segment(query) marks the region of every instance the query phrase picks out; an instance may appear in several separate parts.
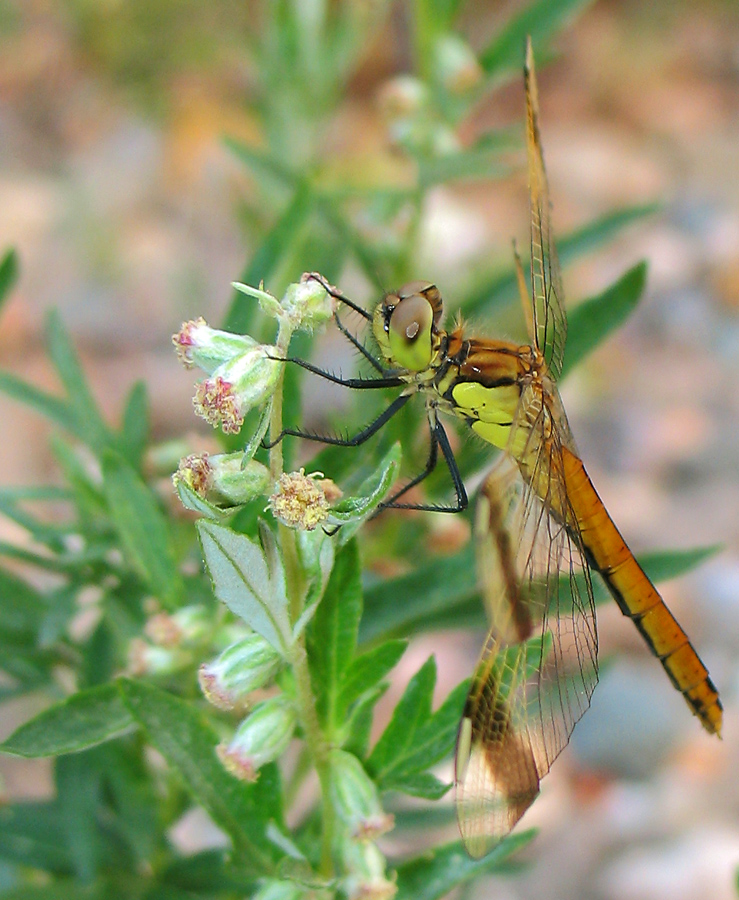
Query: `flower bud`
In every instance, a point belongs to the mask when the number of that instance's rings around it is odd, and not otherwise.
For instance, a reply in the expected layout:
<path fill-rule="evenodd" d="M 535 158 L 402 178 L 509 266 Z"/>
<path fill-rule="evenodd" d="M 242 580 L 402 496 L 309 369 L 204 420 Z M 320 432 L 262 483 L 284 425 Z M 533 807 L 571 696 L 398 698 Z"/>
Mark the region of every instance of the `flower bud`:
<path fill-rule="evenodd" d="M 211 456 L 206 453 L 184 457 L 181 461 L 177 471 L 173 476 L 173 483 L 176 489 L 179 483 L 183 483 L 200 496 L 214 503 L 229 506 L 234 506 L 246 503 L 258 496 L 266 493 L 271 481 L 269 471 L 265 466 L 253 459 L 243 465 L 244 455 L 241 451 L 229 454 L 219 454 Z"/>
<path fill-rule="evenodd" d="M 397 891 L 397 884 L 387 879 L 385 871 L 385 858 L 373 843 L 357 843 L 353 841 L 343 840 L 341 848 L 343 869 L 348 873 L 342 881 L 343 892 L 349 900 L 392 900 Z"/>
<path fill-rule="evenodd" d="M 207 700 L 220 709 L 229 710 L 240 705 L 249 693 L 263 686 L 276 674 L 282 663 L 281 657 L 263 637 L 255 633 L 247 636 L 228 647 L 214 660 L 201 666 L 199 672 L 199 680 L 201 688 Z"/>
<path fill-rule="evenodd" d="M 306 272 L 301 278 L 300 283 L 289 284 L 281 301 L 281 306 L 294 328 L 311 332 L 330 321 L 333 315 L 335 306 L 335 301 L 318 279 Z"/>
<path fill-rule="evenodd" d="M 350 835 L 355 841 L 373 841 L 394 827 L 394 817 L 384 812 L 380 804 L 378 792 L 374 783 L 367 774 L 357 757 L 350 753 L 340 750 L 334 750 L 331 754 L 331 776 L 330 797 L 337 814 L 346 825 Z"/>
<path fill-rule="evenodd" d="M 251 900 L 304 900 L 304 898 L 313 897 L 316 895 L 309 892 L 303 887 L 291 881 L 283 879 L 264 879 L 255 894 L 251 894 Z"/>
<path fill-rule="evenodd" d="M 270 496 L 268 505 L 275 516 L 287 526 L 309 531 L 314 529 L 329 517 L 329 502 L 327 491 L 335 498 L 338 488 L 331 480 L 323 480 L 320 472 L 306 476 L 302 467 L 299 472 L 285 473 L 280 476 L 274 493 Z"/>
<path fill-rule="evenodd" d="M 258 779 L 258 770 L 264 765 L 278 758 L 288 747 L 292 738 L 296 723 L 295 713 L 291 702 L 283 695 L 278 695 L 256 705 L 250 714 L 240 725 L 231 741 L 227 744 L 221 744 L 215 749 L 225 769 L 242 781 L 253 782 Z"/>
<path fill-rule="evenodd" d="M 258 343 L 248 335 L 239 335 L 214 329 L 207 325 L 204 319 L 200 318 L 183 323 L 180 331 L 172 336 L 178 358 L 188 369 L 197 366 L 208 374 L 212 374 L 220 365 L 256 347 Z"/>
<path fill-rule="evenodd" d="M 188 665 L 191 661 L 190 655 L 178 647 L 163 647 L 152 644 L 142 638 L 135 638 L 130 641 L 128 649 L 128 672 L 135 676 L 158 675 L 167 675 L 179 671 Z"/>
<path fill-rule="evenodd" d="M 434 70 L 436 79 L 450 94 L 461 95 L 468 93 L 481 82 L 483 71 L 473 51 L 467 42 L 460 35 L 447 33 L 441 36 L 436 42 L 434 48 Z"/>
<path fill-rule="evenodd" d="M 147 622 L 144 629 L 146 636 L 155 644 L 162 647 L 172 647 L 199 644 L 207 639 L 212 629 L 212 617 L 205 607 L 197 605 L 182 608 L 171 614 L 166 612 L 159 612 L 152 616 Z"/>
<path fill-rule="evenodd" d="M 276 348 L 269 345 L 255 345 L 252 349 L 223 363 L 211 375 L 197 386 L 193 402 L 196 413 L 207 421 L 215 428 L 220 425 L 225 433 L 236 434 L 240 431 L 246 414 L 251 408 L 264 402 L 274 392 L 279 378 L 281 363 L 273 357 L 277 354 Z"/>

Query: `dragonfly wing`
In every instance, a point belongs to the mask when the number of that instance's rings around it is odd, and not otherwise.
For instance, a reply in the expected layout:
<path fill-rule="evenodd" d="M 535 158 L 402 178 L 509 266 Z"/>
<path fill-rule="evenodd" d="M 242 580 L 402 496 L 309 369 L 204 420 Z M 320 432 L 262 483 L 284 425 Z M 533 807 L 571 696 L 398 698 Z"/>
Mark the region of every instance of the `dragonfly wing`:
<path fill-rule="evenodd" d="M 457 810 L 462 837 L 471 856 L 482 856 L 510 831 L 536 798 L 540 781 L 569 740 L 573 728 L 588 707 L 597 679 L 597 640 L 594 604 L 589 570 L 561 475 L 562 444 L 570 434 L 563 419 L 561 432 L 552 426 L 552 403 L 559 403 L 556 394 L 545 402 L 540 387 L 525 391 L 511 442 L 516 444 L 518 462 L 497 465 L 481 489 L 476 525 L 481 585 L 490 611 L 493 624 L 476 669 L 460 730 L 456 759 Z"/>
<path fill-rule="evenodd" d="M 540 138 L 538 92 L 532 48 L 530 38 L 527 43 L 526 61 L 524 70 L 526 99 L 526 134 L 530 204 L 531 246 L 531 310 L 526 303 L 524 308 L 532 342 L 543 354 L 549 370 L 556 380 L 561 373 L 566 338 L 567 324 L 563 305 L 564 299 L 560 268 L 550 222 L 550 198 Z"/>

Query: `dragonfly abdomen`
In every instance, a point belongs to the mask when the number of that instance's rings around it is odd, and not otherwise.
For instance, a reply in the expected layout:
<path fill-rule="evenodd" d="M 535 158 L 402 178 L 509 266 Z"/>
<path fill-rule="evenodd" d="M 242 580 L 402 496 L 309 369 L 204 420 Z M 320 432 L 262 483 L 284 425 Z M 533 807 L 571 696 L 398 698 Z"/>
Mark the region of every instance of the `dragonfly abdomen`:
<path fill-rule="evenodd" d="M 687 703 L 709 733 L 721 734 L 722 708 L 717 692 L 706 669 L 684 631 L 666 605 L 658 592 L 632 554 L 596 492 L 581 460 L 567 448 L 563 448 L 562 463 L 572 515 L 576 521 L 589 563 L 600 573 L 622 612 L 632 620 L 654 654 L 659 659 L 673 684 L 683 695 Z"/>

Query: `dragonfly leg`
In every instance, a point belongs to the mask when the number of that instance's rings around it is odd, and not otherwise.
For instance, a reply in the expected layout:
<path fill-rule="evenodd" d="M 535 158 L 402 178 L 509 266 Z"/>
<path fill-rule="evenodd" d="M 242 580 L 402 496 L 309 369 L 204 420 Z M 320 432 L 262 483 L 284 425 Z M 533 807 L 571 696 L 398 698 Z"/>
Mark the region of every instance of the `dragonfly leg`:
<path fill-rule="evenodd" d="M 303 359 L 292 357 L 288 357 L 280 360 L 276 357 L 271 357 L 280 361 L 293 363 L 322 378 L 336 384 L 353 389 L 373 389 L 402 386 L 406 384 L 400 377 L 393 374 L 388 370 L 380 370 L 384 373 L 382 378 L 344 378 L 321 368 Z"/>
<path fill-rule="evenodd" d="M 270 442 L 263 442 L 264 448 L 269 449 L 278 443 L 286 436 L 293 436 L 319 443 L 331 445 L 353 447 L 361 445 L 378 431 L 402 408 L 412 395 L 408 394 L 401 394 L 376 419 L 353 437 L 344 438 L 333 436 L 319 435 L 294 429 L 284 429 L 276 439 Z"/>
<path fill-rule="evenodd" d="M 318 282 L 326 291 L 331 296 L 335 299 L 343 303 L 368 321 L 372 321 L 372 316 L 369 312 L 353 302 L 337 288 L 329 283 L 326 278 L 319 273 L 313 272 L 307 278 Z"/>
<path fill-rule="evenodd" d="M 420 511 L 449 512 L 455 513 L 460 512 L 467 508 L 469 502 L 463 480 L 444 429 L 440 422 L 437 420 L 430 424 L 430 432 L 431 442 L 429 456 L 424 470 L 387 501 L 379 505 L 378 511 L 388 508 L 407 509 Z M 457 501 L 452 505 L 428 504 L 402 504 L 396 502 L 404 493 L 421 482 L 432 473 L 437 464 L 439 447 L 440 448 L 452 480 Z"/>
<path fill-rule="evenodd" d="M 377 372 L 385 373 L 386 371 L 379 360 L 366 348 L 362 342 L 345 327 L 341 321 L 337 312 L 334 312 L 334 319 L 340 332 L 362 355 L 373 367 Z"/>

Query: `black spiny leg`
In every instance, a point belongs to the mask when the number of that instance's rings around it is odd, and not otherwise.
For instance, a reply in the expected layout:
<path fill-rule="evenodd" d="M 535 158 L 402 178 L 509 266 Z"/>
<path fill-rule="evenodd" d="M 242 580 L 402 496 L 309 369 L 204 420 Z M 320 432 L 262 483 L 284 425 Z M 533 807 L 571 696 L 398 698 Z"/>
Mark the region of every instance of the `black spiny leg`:
<path fill-rule="evenodd" d="M 361 445 L 378 431 L 402 408 L 412 395 L 406 394 L 400 396 L 370 424 L 357 434 L 350 438 L 318 435 L 293 429 L 283 429 L 277 439 L 271 442 L 263 442 L 263 446 L 267 449 L 271 448 L 286 436 L 293 436 L 319 443 L 330 445 L 353 447 Z M 366 387 L 366 381 L 361 385 Z"/>
<path fill-rule="evenodd" d="M 378 511 L 388 508 L 457 513 L 467 508 L 469 502 L 463 480 L 444 429 L 437 419 L 430 427 L 430 450 L 427 462 L 423 471 L 409 482 L 388 500 L 378 505 Z M 395 502 L 405 493 L 428 477 L 438 464 L 438 447 L 440 447 L 452 480 L 456 497 L 456 504 L 447 506 L 435 504 L 403 504 Z"/>

